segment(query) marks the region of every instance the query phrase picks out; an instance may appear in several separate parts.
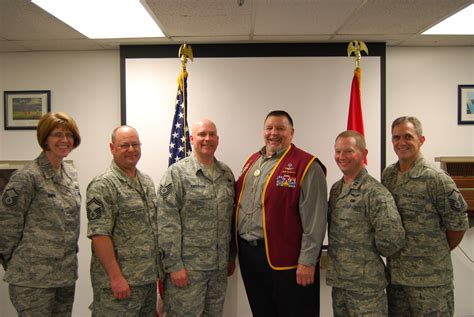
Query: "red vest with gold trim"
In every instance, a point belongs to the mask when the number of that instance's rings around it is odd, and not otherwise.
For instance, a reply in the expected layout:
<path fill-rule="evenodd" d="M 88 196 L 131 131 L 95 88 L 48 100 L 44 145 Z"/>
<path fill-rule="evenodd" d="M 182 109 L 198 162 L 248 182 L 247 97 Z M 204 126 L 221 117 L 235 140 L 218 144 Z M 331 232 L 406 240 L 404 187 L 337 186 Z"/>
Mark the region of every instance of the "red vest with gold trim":
<path fill-rule="evenodd" d="M 298 148 L 291 144 L 276 164 L 268 176 L 262 193 L 263 199 L 263 205 L 262 212 L 266 251 L 268 263 L 274 270 L 282 270 L 295 268 L 298 264 L 298 260 L 301 247 L 302 229 L 301 221 L 299 211 L 299 200 L 301 185 L 307 171 L 312 162 L 316 159 L 324 170 L 324 166 L 314 156 Z M 236 202 L 235 219 L 238 219 L 239 205 L 245 182 L 248 172 L 253 164 L 258 160 L 260 153 L 258 152 L 250 156 L 245 164 L 241 175 L 236 183 Z M 237 220 L 235 230 L 237 235 Z"/>

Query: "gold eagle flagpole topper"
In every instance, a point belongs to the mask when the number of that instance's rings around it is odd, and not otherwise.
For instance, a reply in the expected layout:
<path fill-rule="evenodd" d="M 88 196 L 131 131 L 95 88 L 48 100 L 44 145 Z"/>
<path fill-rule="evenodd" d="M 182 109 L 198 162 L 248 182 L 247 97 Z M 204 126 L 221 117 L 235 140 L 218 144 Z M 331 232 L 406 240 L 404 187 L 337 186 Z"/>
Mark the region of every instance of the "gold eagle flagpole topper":
<path fill-rule="evenodd" d="M 183 43 L 180 47 L 178 53 L 178 57 L 180 57 L 181 61 L 182 69 L 181 67 L 181 72 L 178 78 L 178 84 L 182 92 L 183 91 L 184 93 L 184 81 L 186 77 L 187 79 L 188 74 L 186 68 L 186 64 L 188 60 L 188 57 L 192 62 L 193 60 L 193 53 L 191 45 L 186 44 L 188 43 Z"/>
<path fill-rule="evenodd" d="M 354 53 L 355 57 L 355 64 L 356 68 L 359 68 L 360 64 L 361 56 L 361 51 L 364 51 L 368 56 L 368 49 L 364 41 L 352 40 L 354 41 L 349 42 L 347 49 L 347 53 L 349 57 L 350 56 Z"/>
<path fill-rule="evenodd" d="M 178 55 L 181 59 L 182 66 L 185 70 L 188 57 L 192 62 L 193 60 L 193 53 L 191 45 L 189 45 L 186 43 L 185 43 L 180 46 Z"/>

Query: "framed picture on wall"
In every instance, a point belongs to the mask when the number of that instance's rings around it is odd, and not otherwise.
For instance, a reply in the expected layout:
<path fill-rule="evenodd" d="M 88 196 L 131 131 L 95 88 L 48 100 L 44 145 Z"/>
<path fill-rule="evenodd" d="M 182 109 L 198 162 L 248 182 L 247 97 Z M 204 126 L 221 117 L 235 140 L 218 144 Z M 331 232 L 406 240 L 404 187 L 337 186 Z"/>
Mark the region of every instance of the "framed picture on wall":
<path fill-rule="evenodd" d="M 458 124 L 474 124 L 474 85 L 458 85 Z"/>
<path fill-rule="evenodd" d="M 4 91 L 4 126 L 6 130 L 23 129 L 36 129 L 37 123 L 41 116 L 51 110 L 51 94 L 50 90 L 32 90 L 30 91 Z"/>

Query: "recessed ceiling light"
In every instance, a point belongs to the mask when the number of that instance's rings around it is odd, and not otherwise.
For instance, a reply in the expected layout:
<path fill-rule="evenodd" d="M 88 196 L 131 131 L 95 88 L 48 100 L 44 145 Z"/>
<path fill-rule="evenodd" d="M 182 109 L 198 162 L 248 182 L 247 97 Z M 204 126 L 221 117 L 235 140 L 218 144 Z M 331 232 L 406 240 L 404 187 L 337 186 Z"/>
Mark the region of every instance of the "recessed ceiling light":
<path fill-rule="evenodd" d="M 93 39 L 124 38 L 164 37 L 163 33 L 157 24 L 144 7 L 140 0 L 31 0 L 37 5 L 68 25 L 89 38 Z"/>
<path fill-rule="evenodd" d="M 474 35 L 474 4 L 471 4 L 462 10 L 444 20 L 422 33 L 424 35 Z"/>

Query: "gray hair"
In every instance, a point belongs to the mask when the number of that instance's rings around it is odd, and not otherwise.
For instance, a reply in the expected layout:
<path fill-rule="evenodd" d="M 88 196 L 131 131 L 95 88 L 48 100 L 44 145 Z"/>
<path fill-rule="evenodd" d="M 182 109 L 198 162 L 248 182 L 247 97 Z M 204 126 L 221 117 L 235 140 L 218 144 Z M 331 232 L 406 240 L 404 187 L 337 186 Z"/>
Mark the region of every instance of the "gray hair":
<path fill-rule="evenodd" d="M 418 136 L 423 136 L 423 130 L 421 122 L 416 117 L 410 116 L 403 116 L 394 120 L 391 127 L 391 128 L 393 132 L 394 127 L 403 123 L 408 123 L 406 122 L 412 123 L 416 132 Z"/>

